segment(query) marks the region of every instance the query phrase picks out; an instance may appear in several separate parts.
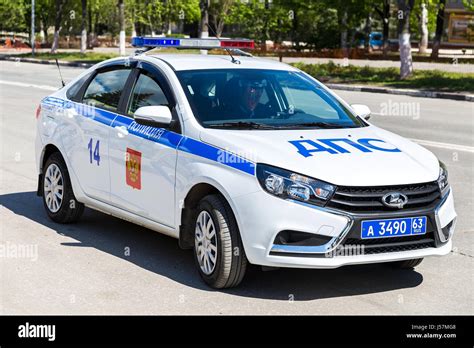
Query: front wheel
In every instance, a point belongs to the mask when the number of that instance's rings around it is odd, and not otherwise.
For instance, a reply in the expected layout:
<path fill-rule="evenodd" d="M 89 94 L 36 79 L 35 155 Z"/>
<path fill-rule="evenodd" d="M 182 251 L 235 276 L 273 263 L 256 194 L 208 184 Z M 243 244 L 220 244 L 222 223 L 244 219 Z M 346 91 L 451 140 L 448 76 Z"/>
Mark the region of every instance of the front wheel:
<path fill-rule="evenodd" d="M 228 288 L 237 286 L 242 280 L 246 271 L 247 261 L 246 257 L 235 218 L 229 205 L 225 199 L 220 195 L 208 195 L 202 199 L 199 203 L 195 219 L 195 245 L 194 250 L 195 260 L 201 277 L 207 284 L 214 288 Z"/>

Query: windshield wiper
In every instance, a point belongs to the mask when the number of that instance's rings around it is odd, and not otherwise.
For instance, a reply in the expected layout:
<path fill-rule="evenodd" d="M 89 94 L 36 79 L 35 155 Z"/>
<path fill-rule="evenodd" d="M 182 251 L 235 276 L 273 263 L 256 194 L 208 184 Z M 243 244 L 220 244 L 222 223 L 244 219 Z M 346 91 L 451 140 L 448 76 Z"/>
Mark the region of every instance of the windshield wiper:
<path fill-rule="evenodd" d="M 309 122 L 307 123 L 297 123 L 289 125 L 287 126 L 292 127 L 305 127 L 312 128 L 310 127 L 323 128 L 355 128 L 355 126 L 351 125 L 346 125 L 334 123 L 326 122 Z"/>
<path fill-rule="evenodd" d="M 215 128 L 228 128 L 247 129 L 275 129 L 275 127 L 269 125 L 253 122 L 244 122 L 240 121 L 238 122 L 228 122 L 212 124 L 207 125 L 208 127 Z"/>
<path fill-rule="evenodd" d="M 282 129 L 307 128 L 328 128 L 326 129 L 335 128 L 356 128 L 353 126 L 351 126 L 334 123 L 326 122 L 315 122 L 301 123 L 283 124 L 279 124 L 271 125 L 253 122 L 246 122 L 240 121 L 238 122 L 227 122 L 211 124 L 207 125 L 207 127 L 214 128 L 222 128 L 245 129 Z"/>

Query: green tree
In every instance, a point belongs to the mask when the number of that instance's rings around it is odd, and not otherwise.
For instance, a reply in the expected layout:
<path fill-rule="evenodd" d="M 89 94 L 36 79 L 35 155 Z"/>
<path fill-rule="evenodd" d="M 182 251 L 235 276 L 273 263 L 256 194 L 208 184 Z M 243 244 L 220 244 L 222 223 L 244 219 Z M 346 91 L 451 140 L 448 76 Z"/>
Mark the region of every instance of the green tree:
<path fill-rule="evenodd" d="M 41 36 L 44 38 L 44 43 L 49 43 L 48 34 L 48 28 L 54 24 L 54 19 L 55 11 L 54 13 L 55 0 L 36 0 L 35 10 L 36 14 L 36 18 L 38 19 L 39 25 L 42 32 Z M 28 18 L 25 18 L 25 22 L 27 22 Z"/>
<path fill-rule="evenodd" d="M 267 34 L 264 29 L 265 17 L 269 15 L 266 12 L 267 10 L 264 3 L 258 0 L 251 0 L 247 3 L 240 1 L 235 1 L 229 10 L 229 14 L 226 19 L 226 23 L 236 25 L 238 31 L 242 36 L 251 38 L 259 41 L 263 41 L 267 38 Z"/>
<path fill-rule="evenodd" d="M 433 43 L 431 57 L 434 58 L 438 58 L 439 50 L 443 33 L 445 16 L 445 10 L 446 0 L 439 0 L 437 7 L 436 28 L 435 35 Z"/>
<path fill-rule="evenodd" d="M 329 48 L 335 48 L 340 47 L 340 33 L 339 24 L 340 22 L 337 8 L 325 1 L 295 1 L 298 6 L 295 10 L 293 23 L 292 38 L 296 43 L 295 48 L 299 50 L 299 42 L 306 42 L 306 48 L 312 49 Z"/>
<path fill-rule="evenodd" d="M 163 10 L 164 25 L 163 32 L 170 33 L 171 28 L 171 23 L 189 23 L 196 22 L 200 17 L 199 4 L 199 0 L 165 0 L 165 5 Z"/>
<path fill-rule="evenodd" d="M 279 34 L 283 31 L 288 31 L 290 27 L 290 20 L 287 11 L 275 1 L 271 5 L 269 1 L 251 0 L 247 3 L 240 1 L 235 1 L 229 10 L 229 14 L 225 19 L 226 24 L 231 24 L 237 28 L 235 35 L 251 38 L 263 43 L 268 39 L 279 40 Z"/>
<path fill-rule="evenodd" d="M 87 0 L 81 0 L 81 53 L 85 53 L 87 46 Z"/>
<path fill-rule="evenodd" d="M 462 2 L 466 10 L 470 11 L 474 11 L 474 1 L 472 0 L 462 0 Z"/>
<path fill-rule="evenodd" d="M 210 21 L 218 37 L 220 37 L 224 28 L 225 21 L 235 1 L 236 0 L 215 0 L 211 2 L 209 10 Z"/>
<path fill-rule="evenodd" d="M 120 29 L 118 5 L 117 0 L 88 0 L 88 17 L 89 30 L 92 41 L 95 36 L 109 33 L 110 34 L 115 35 L 119 34 Z"/>
<path fill-rule="evenodd" d="M 428 11 L 428 29 L 429 33 L 434 33 L 436 28 L 436 20 L 439 0 L 422 0 L 416 2 L 412 12 L 412 16 L 410 18 L 410 24 L 411 28 L 415 29 L 415 28 L 419 29 L 419 26 L 421 17 L 421 13 L 422 9 L 421 4 L 425 4 Z M 417 31 L 413 30 L 412 35 L 418 39 L 420 36 L 420 32 L 418 29 Z"/>
<path fill-rule="evenodd" d="M 338 27 L 340 38 L 339 46 L 347 58 L 348 55 L 348 49 L 353 43 L 356 30 L 361 24 L 374 10 L 373 0 L 366 1 L 360 0 L 326 0 L 326 6 L 334 8 L 337 12 Z"/>
<path fill-rule="evenodd" d="M 125 56 L 125 42 L 126 38 L 125 27 L 126 27 L 125 22 L 125 5 L 124 0 L 118 0 L 118 4 L 117 4 L 119 12 L 119 22 L 120 26 L 119 39 L 119 54 L 123 56 L 124 54 Z"/>
<path fill-rule="evenodd" d="M 127 22 L 131 23 L 130 27 L 132 32 L 136 31 L 138 35 L 144 35 L 148 34 L 152 35 L 169 32 L 171 23 L 190 23 L 195 22 L 200 18 L 199 5 L 199 0 L 144 0 L 127 0 L 126 5 L 126 12 Z"/>
<path fill-rule="evenodd" d="M 383 44 L 383 56 L 386 57 L 388 53 L 389 47 L 389 35 L 390 27 L 389 29 L 391 15 L 390 10 L 391 0 L 379 0 L 374 2 L 374 8 L 377 14 L 379 15 L 382 22 Z"/>
<path fill-rule="evenodd" d="M 0 0 L 0 30 L 5 31 L 23 32 L 27 31 L 30 26 L 24 19 L 28 9 L 31 14 L 31 8 L 25 4 L 26 3 L 22 1 L 8 0 Z"/>
<path fill-rule="evenodd" d="M 199 2 L 200 14 L 200 20 L 199 25 L 198 36 L 201 38 L 207 38 L 209 35 L 208 26 L 209 22 L 209 18 L 210 0 L 200 0 Z"/>
<path fill-rule="evenodd" d="M 413 65 L 411 49 L 410 23 L 409 19 L 410 19 L 411 12 L 414 7 L 415 0 L 398 0 L 398 15 L 399 25 L 398 30 L 399 36 L 400 58 L 401 63 L 400 72 L 400 78 L 405 79 L 411 76 L 413 72 Z"/>
<path fill-rule="evenodd" d="M 56 0 L 55 3 L 55 9 L 54 30 L 54 36 L 53 43 L 51 49 L 51 53 L 56 53 L 58 48 L 59 42 L 59 33 L 62 27 L 61 27 L 63 16 L 63 11 L 65 6 L 67 2 L 67 0 Z"/>

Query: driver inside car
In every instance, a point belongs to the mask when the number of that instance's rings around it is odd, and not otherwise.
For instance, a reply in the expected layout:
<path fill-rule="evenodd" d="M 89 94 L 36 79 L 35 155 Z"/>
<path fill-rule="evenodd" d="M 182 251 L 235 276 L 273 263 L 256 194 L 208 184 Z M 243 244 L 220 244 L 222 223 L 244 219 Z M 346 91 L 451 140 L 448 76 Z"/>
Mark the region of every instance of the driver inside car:
<path fill-rule="evenodd" d="M 224 109 L 221 115 L 228 119 L 240 119 L 245 120 L 270 117 L 273 113 L 270 105 L 262 103 L 262 97 L 267 86 L 267 82 L 265 79 L 255 78 L 249 78 L 244 77 L 236 79 L 232 79 L 228 83 L 235 86 L 235 88 L 228 88 L 227 91 L 237 91 L 237 99 L 234 94 L 230 96 L 225 104 Z"/>

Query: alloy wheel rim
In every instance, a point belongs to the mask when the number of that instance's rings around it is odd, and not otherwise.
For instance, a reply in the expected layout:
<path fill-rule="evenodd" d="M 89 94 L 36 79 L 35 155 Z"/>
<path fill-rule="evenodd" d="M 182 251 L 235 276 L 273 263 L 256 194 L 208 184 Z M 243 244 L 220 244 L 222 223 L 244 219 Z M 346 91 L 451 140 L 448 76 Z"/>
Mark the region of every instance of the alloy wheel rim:
<path fill-rule="evenodd" d="M 217 263 L 217 238 L 215 226 L 210 214 L 206 211 L 202 211 L 198 216 L 196 223 L 195 234 L 195 246 L 198 263 L 203 273 L 209 276 L 214 270 Z"/>
<path fill-rule="evenodd" d="M 45 174 L 44 183 L 44 195 L 46 204 L 49 210 L 53 213 L 58 212 L 62 205 L 64 188 L 63 187 L 63 179 L 62 174 L 58 166 L 53 163 L 47 169 Z"/>

